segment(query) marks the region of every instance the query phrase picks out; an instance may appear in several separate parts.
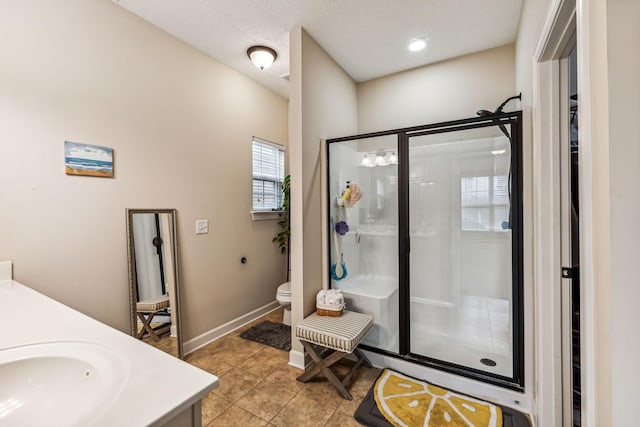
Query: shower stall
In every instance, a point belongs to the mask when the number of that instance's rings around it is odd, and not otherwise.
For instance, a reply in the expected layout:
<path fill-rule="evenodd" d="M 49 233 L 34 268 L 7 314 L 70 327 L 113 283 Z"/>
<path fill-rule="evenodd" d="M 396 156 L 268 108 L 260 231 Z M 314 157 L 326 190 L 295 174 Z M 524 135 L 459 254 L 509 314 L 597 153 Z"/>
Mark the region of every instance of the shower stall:
<path fill-rule="evenodd" d="M 328 218 L 330 287 L 343 290 L 348 309 L 374 315 L 374 328 L 363 340 L 366 349 L 516 390 L 524 388 L 522 277 L 522 245 L 521 112 L 492 114 L 468 119 L 327 140 Z"/>

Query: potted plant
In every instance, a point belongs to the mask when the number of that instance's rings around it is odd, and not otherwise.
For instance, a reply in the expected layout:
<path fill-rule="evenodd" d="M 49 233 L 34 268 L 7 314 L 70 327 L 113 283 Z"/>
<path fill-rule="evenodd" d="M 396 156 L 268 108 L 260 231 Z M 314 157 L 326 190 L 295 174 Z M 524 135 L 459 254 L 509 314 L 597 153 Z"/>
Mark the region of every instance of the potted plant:
<path fill-rule="evenodd" d="M 271 240 L 275 243 L 276 241 L 282 253 L 287 253 L 287 281 L 289 281 L 290 267 L 290 249 L 289 245 L 290 239 L 290 214 L 289 210 L 290 204 L 290 175 L 288 175 L 283 179 L 282 194 L 282 203 L 281 210 L 283 211 L 282 216 L 278 222 L 282 230 Z"/>

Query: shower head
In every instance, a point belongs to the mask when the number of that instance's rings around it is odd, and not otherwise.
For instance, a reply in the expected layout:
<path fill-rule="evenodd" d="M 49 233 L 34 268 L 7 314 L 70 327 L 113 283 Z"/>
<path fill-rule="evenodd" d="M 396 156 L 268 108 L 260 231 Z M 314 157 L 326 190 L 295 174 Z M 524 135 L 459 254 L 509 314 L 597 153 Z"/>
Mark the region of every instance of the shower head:
<path fill-rule="evenodd" d="M 518 99 L 521 100 L 521 92 L 518 95 L 510 97 L 500 104 L 494 112 L 488 110 L 482 109 L 477 111 L 476 114 L 481 117 L 486 117 L 502 113 L 505 105 L 510 101 L 514 99 Z M 505 126 L 497 120 L 495 120 L 496 124 L 498 125 L 500 129 L 510 141 L 512 140 Z"/>
<path fill-rule="evenodd" d="M 506 128 L 503 124 L 498 122 L 497 124 L 500 129 L 505 135 L 508 139 L 510 141 L 511 141 L 511 137 Z"/>
<path fill-rule="evenodd" d="M 506 128 L 499 120 L 495 119 L 491 120 L 496 124 L 509 140 L 510 142 L 511 140 L 510 136 Z M 496 114 L 491 112 L 487 110 L 482 109 L 477 111 L 477 115 L 481 117 L 487 117 Z"/>
<path fill-rule="evenodd" d="M 510 136 L 505 126 L 497 120 L 495 119 L 492 121 L 496 124 L 509 140 L 511 140 Z M 478 110 L 476 114 L 481 117 L 487 117 L 495 114 L 497 114 L 490 111 L 482 109 L 483 110 Z M 503 106 L 499 107 L 500 108 Z"/>
<path fill-rule="evenodd" d="M 489 116 L 495 114 L 499 114 L 503 112 L 503 109 L 508 102 L 514 99 L 518 99 L 521 100 L 521 92 L 520 94 L 508 98 L 498 106 L 494 112 L 484 109 L 478 110 L 476 113 L 478 116 L 483 117 Z"/>
<path fill-rule="evenodd" d="M 516 99 L 521 100 L 521 93 L 518 94 L 518 95 L 507 98 L 496 110 L 495 113 L 502 113 L 502 111 L 505 105 L 511 100 Z"/>

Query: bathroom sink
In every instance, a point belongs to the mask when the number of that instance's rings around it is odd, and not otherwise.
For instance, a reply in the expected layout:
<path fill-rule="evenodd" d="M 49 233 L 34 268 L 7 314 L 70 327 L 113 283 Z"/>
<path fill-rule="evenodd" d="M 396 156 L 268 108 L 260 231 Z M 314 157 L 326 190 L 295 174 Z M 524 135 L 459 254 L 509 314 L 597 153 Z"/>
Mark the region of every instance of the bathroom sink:
<path fill-rule="evenodd" d="M 102 345 L 86 342 L 48 342 L 9 348 L 0 351 L 0 425 L 22 426 L 53 425 L 75 426 L 88 425 L 108 409 L 118 396 L 125 384 L 129 374 L 129 365 L 127 359 L 118 351 Z"/>

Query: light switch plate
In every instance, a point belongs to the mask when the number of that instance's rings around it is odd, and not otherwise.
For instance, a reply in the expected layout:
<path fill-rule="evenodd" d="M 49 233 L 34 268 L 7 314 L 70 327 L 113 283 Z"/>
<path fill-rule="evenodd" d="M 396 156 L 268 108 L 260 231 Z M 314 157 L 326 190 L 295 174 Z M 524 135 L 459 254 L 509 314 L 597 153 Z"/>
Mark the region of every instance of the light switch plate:
<path fill-rule="evenodd" d="M 208 232 L 208 220 L 204 219 L 206 220 L 196 220 L 196 234 L 207 234 Z"/>

